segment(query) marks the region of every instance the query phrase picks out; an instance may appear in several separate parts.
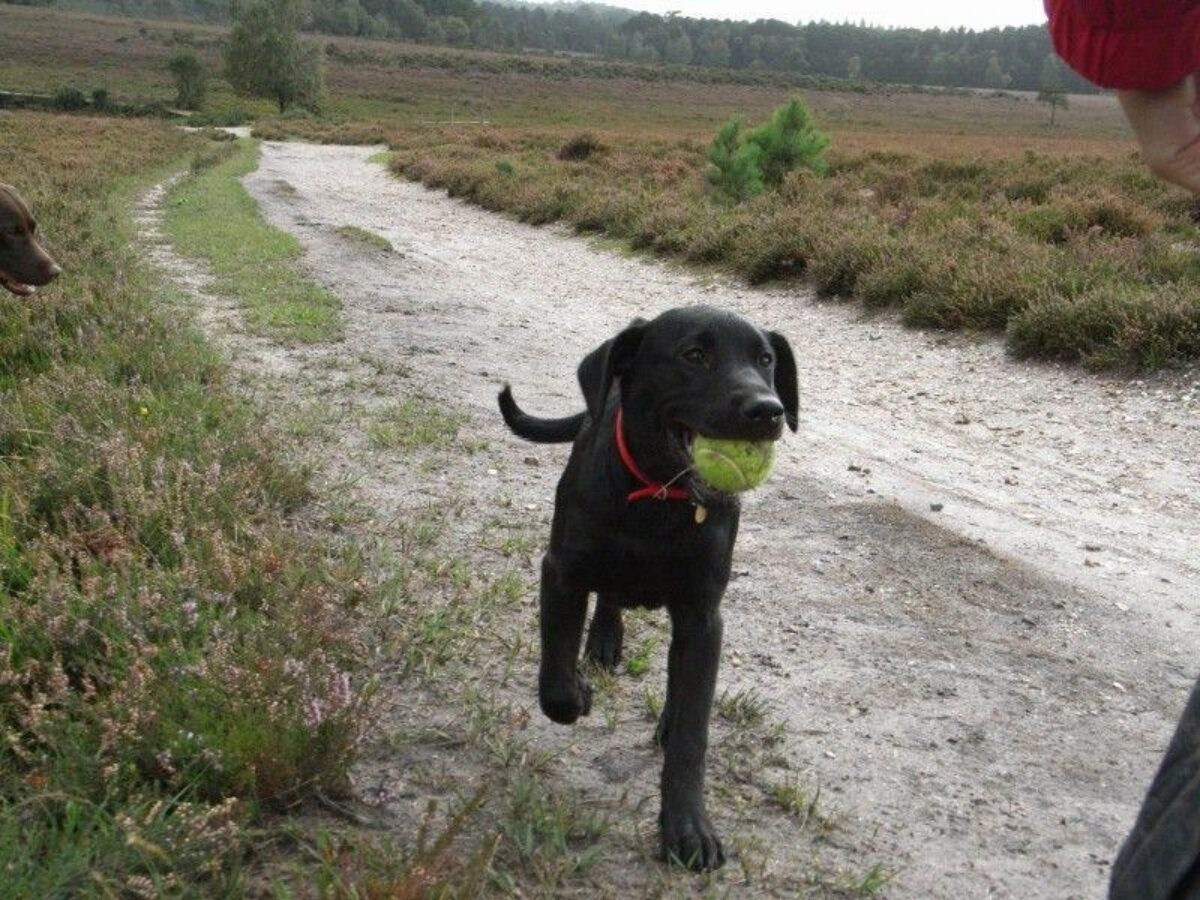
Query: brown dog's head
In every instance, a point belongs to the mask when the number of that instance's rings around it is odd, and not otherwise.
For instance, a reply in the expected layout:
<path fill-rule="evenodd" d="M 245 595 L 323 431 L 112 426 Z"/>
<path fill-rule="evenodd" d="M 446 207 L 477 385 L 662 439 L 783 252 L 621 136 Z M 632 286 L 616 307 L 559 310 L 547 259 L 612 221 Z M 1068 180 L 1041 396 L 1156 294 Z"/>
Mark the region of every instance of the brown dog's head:
<path fill-rule="evenodd" d="M 61 268 L 36 240 L 36 224 L 27 206 L 13 187 L 0 182 L 0 285 L 17 296 L 29 296 L 35 293 L 36 287 L 46 285 L 61 273 Z"/>

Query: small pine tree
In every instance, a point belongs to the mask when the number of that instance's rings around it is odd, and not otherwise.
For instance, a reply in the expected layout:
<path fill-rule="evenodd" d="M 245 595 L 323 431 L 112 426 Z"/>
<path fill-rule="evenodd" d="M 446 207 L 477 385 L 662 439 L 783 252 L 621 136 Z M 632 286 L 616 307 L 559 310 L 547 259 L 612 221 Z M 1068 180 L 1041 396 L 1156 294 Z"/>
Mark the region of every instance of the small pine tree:
<path fill-rule="evenodd" d="M 739 202 L 761 192 L 764 187 L 758 161 L 761 150 L 756 144 L 743 142 L 741 138 L 741 121 L 731 118 L 718 131 L 708 151 L 708 158 L 712 164 L 707 173 L 709 183 L 717 190 L 734 200 Z"/>
<path fill-rule="evenodd" d="M 173 55 L 167 62 L 167 67 L 175 80 L 177 92 L 176 103 L 181 109 L 198 110 L 202 108 L 206 92 L 207 73 L 202 62 L 194 52 L 184 51 Z"/>
<path fill-rule="evenodd" d="M 787 104 L 777 109 L 768 122 L 746 136 L 746 143 L 757 145 L 760 151 L 757 161 L 764 185 L 775 188 L 779 187 L 788 173 L 798 168 L 806 168 L 818 174 L 824 174 L 827 168 L 822 155 L 828 143 L 828 137 L 816 128 L 806 107 L 800 99 L 794 98 Z"/>

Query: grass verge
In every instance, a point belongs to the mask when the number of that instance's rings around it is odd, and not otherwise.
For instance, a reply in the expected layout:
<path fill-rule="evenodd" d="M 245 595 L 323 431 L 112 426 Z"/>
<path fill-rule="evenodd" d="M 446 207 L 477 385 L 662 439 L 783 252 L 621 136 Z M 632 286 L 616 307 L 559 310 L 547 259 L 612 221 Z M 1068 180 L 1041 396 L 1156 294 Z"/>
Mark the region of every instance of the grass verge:
<path fill-rule="evenodd" d="M 257 166 L 258 148 L 254 141 L 239 141 L 231 145 L 217 144 L 195 159 L 192 174 L 172 190 L 167 202 L 166 229 L 179 252 L 205 260 L 215 275 L 219 291 L 240 301 L 250 330 L 280 340 L 305 343 L 338 339 L 342 334 L 338 299 L 332 294 L 295 272 L 295 260 L 304 252 L 296 238 L 263 222 L 256 204 L 238 180 Z"/>
<path fill-rule="evenodd" d="M 298 533 L 290 517 L 307 496 L 304 474 L 282 463 L 275 437 L 259 424 L 260 416 L 227 387 L 224 364 L 164 296 L 172 289 L 138 261 L 126 206 L 136 183 L 199 145 L 160 123 L 19 114 L 0 117 L 0 144 L 11 151 L 5 177 L 19 185 L 67 273 L 32 301 L 0 296 L 0 781 L 0 897 L 223 895 L 239 893 L 248 828 L 264 810 L 292 808 L 317 787 L 330 796 L 342 790 L 362 723 L 364 701 L 354 679 L 358 658 L 347 627 L 348 611 L 364 594 L 357 564 L 334 548 Z M 244 165 L 253 149 L 242 147 L 233 164 Z"/>

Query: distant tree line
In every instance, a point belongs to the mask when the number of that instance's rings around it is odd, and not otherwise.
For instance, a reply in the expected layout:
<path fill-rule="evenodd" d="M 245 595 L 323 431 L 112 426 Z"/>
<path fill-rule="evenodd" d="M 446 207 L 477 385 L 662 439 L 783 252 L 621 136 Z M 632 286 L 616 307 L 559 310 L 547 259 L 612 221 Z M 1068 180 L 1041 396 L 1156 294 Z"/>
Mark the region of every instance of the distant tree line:
<path fill-rule="evenodd" d="M 656 62 L 738 69 L 762 69 L 876 82 L 1039 91 L 1046 58 L 1053 53 L 1045 26 L 994 28 L 989 30 L 885 28 L 861 24 L 818 22 L 795 26 L 775 19 L 749 22 L 654 15 L 587 5 L 546 7 L 484 3 L 509 47 L 581 53 L 647 63 Z M 1096 89 L 1064 67 L 1060 76 L 1065 90 L 1072 92 L 1092 92 Z"/>
<path fill-rule="evenodd" d="M 861 24 L 820 22 L 796 25 L 777 20 L 746 22 L 643 13 L 597 4 L 478 3 L 473 0 L 310 0 L 304 28 L 317 32 L 403 39 L 441 45 L 513 51 L 535 50 L 645 63 L 660 63 L 740 70 L 758 70 L 887 83 L 1041 91 L 1046 60 L 1053 54 L 1045 27 L 995 28 L 986 30 L 885 28 Z M 102 4 L 123 12 L 144 15 L 182 15 L 212 21 L 228 20 L 228 0 L 99 0 Z M 1064 66 L 1058 76 L 1063 92 L 1089 92 L 1095 89 Z M 94 8 L 97 0 L 79 0 Z"/>

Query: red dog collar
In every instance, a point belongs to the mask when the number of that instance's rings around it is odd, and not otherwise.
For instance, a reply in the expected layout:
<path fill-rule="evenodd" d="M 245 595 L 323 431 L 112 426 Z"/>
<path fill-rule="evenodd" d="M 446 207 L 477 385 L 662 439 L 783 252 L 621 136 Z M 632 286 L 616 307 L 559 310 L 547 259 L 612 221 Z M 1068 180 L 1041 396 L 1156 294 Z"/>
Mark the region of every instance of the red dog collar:
<path fill-rule="evenodd" d="M 673 500 L 691 501 L 691 493 L 685 488 L 657 482 L 647 477 L 634 460 L 625 442 L 623 426 L 623 409 L 618 405 L 615 420 L 615 441 L 621 462 L 632 477 L 644 486 L 627 494 L 627 501 L 631 502 L 642 499 Z"/>

